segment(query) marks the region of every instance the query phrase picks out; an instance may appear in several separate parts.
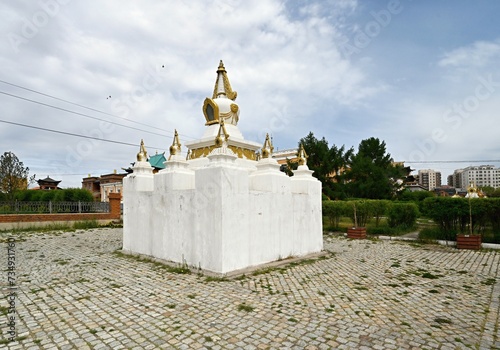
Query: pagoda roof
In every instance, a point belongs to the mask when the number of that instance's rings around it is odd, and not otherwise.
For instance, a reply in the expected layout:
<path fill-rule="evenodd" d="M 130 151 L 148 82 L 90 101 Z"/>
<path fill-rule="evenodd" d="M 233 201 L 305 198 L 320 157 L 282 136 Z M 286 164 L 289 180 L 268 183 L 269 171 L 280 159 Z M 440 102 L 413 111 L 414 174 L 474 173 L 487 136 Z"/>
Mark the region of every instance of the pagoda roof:
<path fill-rule="evenodd" d="M 41 179 L 37 180 L 38 183 L 42 182 L 43 183 L 51 183 L 56 185 L 60 183 L 63 180 L 55 180 L 51 178 L 48 175 L 45 179 Z"/>
<path fill-rule="evenodd" d="M 164 152 L 160 154 L 156 154 L 150 157 L 148 161 L 152 167 L 160 169 L 164 169 L 165 167 L 164 163 L 166 160 L 165 156 L 165 152 Z"/>

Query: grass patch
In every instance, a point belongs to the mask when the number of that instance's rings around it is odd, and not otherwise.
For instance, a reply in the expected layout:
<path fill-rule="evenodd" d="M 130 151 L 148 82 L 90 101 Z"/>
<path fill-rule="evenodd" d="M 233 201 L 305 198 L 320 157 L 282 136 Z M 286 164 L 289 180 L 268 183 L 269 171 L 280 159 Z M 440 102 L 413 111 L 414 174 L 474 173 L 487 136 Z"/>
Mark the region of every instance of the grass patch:
<path fill-rule="evenodd" d="M 354 288 L 354 289 L 359 290 L 368 290 L 368 288 L 364 286 L 357 286 L 355 287 Z"/>
<path fill-rule="evenodd" d="M 44 225 L 43 227 L 35 226 L 31 226 L 20 228 L 15 228 L 7 230 L 3 230 L 0 232 L 10 232 L 14 234 L 17 233 L 33 233 L 37 232 L 38 233 L 42 233 L 54 231 L 73 231 L 73 228 L 66 224 L 51 223 L 51 224 Z"/>
<path fill-rule="evenodd" d="M 225 282 L 229 281 L 229 279 L 225 277 L 209 276 L 208 275 L 205 279 L 205 282 Z"/>
<path fill-rule="evenodd" d="M 490 278 L 486 279 L 487 280 L 481 282 L 481 284 L 486 285 L 494 285 L 496 283 L 496 279 L 494 278 Z"/>
<path fill-rule="evenodd" d="M 0 306 L 0 314 L 5 315 L 7 315 L 9 309 L 8 307 Z"/>
<path fill-rule="evenodd" d="M 82 221 L 78 221 L 73 223 L 73 229 L 79 229 L 84 230 L 88 229 L 99 228 L 100 226 L 97 220 L 86 220 Z"/>
<path fill-rule="evenodd" d="M 444 318 L 438 318 L 440 317 L 436 318 L 435 317 L 434 322 L 435 322 L 439 324 L 452 324 L 452 321 L 448 319 Z"/>
<path fill-rule="evenodd" d="M 15 342 L 19 342 L 24 340 L 27 339 L 27 336 L 21 336 L 23 337 L 18 337 L 13 340 Z M 9 343 L 12 341 L 9 339 L 3 339 L 1 340 L 0 341 L 0 345 L 4 345 Z"/>
<path fill-rule="evenodd" d="M 421 276 L 422 278 L 433 279 L 438 279 L 438 278 L 443 276 L 439 275 L 435 275 L 429 272 L 424 272 Z"/>
<path fill-rule="evenodd" d="M 242 303 L 238 305 L 237 310 L 239 311 L 252 312 L 255 308 L 252 306 L 245 303 Z"/>
<path fill-rule="evenodd" d="M 89 280 L 84 278 L 80 278 L 80 279 L 75 281 L 75 283 L 81 283 L 92 282 Z"/>
<path fill-rule="evenodd" d="M 277 271 L 281 273 L 285 272 L 286 270 L 285 268 L 271 267 L 266 267 L 268 268 L 259 269 L 252 272 L 252 276 L 257 276 Z"/>
<path fill-rule="evenodd" d="M 152 264 L 155 268 L 166 270 L 167 272 L 179 274 L 191 274 L 191 271 L 188 266 L 184 264 L 177 266 L 172 266 L 158 262 L 148 258 L 134 255 L 125 254 L 118 250 L 117 250 L 112 253 L 119 257 L 140 262 L 144 262 Z"/>

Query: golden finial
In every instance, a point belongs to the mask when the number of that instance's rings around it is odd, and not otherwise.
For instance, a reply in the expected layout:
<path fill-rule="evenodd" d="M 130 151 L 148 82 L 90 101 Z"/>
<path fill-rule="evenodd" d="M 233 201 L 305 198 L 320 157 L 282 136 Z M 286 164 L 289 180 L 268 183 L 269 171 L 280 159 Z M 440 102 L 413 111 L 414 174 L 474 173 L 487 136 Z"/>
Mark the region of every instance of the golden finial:
<path fill-rule="evenodd" d="M 471 194 L 477 192 L 477 189 L 474 182 L 471 182 L 468 187 L 468 192 Z"/>
<path fill-rule="evenodd" d="M 298 164 L 301 165 L 306 165 L 308 156 L 307 155 L 304 149 L 303 144 L 300 144 L 299 150 L 298 153 Z"/>
<path fill-rule="evenodd" d="M 215 139 L 215 143 L 216 147 L 222 147 L 223 144 L 229 139 L 229 135 L 226 130 L 225 126 L 224 121 L 222 118 L 220 121 L 220 125 L 218 133 Z"/>
<path fill-rule="evenodd" d="M 143 162 L 147 161 L 147 153 L 146 148 L 145 148 L 143 139 L 141 139 L 140 150 L 138 154 L 137 155 L 137 161 L 139 162 Z"/>
<path fill-rule="evenodd" d="M 274 148 L 271 141 L 268 132 L 266 135 L 266 138 L 262 148 L 262 158 L 268 158 L 272 155 Z"/>
<path fill-rule="evenodd" d="M 168 160 L 169 160 L 174 156 L 181 153 L 181 143 L 180 143 L 177 130 L 175 129 L 173 140 L 172 144 L 169 149 L 170 151 L 170 155 Z"/>
<path fill-rule="evenodd" d="M 224 65 L 222 60 L 220 60 L 219 66 L 217 70 L 217 79 L 215 85 L 212 99 L 214 99 L 218 97 L 218 95 L 226 95 L 226 97 L 234 101 L 235 100 L 237 96 L 237 92 L 232 90 Z M 218 75 L 222 75 L 222 80 L 223 86 L 219 87 L 220 80 Z"/>

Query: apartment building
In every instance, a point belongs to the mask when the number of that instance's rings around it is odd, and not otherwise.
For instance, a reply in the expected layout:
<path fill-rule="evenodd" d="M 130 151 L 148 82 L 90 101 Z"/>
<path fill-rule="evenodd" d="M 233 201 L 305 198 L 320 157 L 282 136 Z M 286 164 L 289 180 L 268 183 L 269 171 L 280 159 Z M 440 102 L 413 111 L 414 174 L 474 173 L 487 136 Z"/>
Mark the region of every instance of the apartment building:
<path fill-rule="evenodd" d="M 431 169 L 424 169 L 418 171 L 418 184 L 424 188 L 430 191 L 432 191 L 437 187 L 441 187 L 441 173 Z"/>
<path fill-rule="evenodd" d="M 500 169 L 492 165 L 481 165 L 479 166 L 470 166 L 466 168 L 462 169 L 458 169 L 454 171 L 454 181 L 453 185 L 457 188 L 467 188 L 469 184 L 474 183 L 478 187 L 490 186 L 494 188 L 500 188 Z"/>

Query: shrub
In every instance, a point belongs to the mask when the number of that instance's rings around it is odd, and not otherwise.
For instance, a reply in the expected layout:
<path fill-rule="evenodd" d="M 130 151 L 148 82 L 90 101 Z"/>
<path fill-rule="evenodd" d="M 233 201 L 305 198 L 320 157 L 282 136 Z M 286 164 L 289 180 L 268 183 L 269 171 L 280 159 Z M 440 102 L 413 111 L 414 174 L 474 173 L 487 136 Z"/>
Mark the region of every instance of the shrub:
<path fill-rule="evenodd" d="M 391 203 L 389 200 L 371 200 L 369 202 L 372 208 L 372 214 L 375 218 L 375 226 L 378 227 L 380 222 L 380 218 L 385 215 L 386 215 L 388 209 Z"/>
<path fill-rule="evenodd" d="M 333 201 L 329 200 L 322 202 L 323 206 L 323 216 L 328 218 L 331 225 L 337 228 L 339 227 L 341 217 L 346 216 L 347 214 L 347 203 L 343 201 Z"/>
<path fill-rule="evenodd" d="M 70 189 L 54 190 L 24 190 L 16 192 L 15 199 L 18 201 L 45 201 L 62 202 L 60 201 L 76 202 L 80 201 L 85 202 L 90 202 L 94 200 L 91 192 L 85 189 L 75 188 L 68 188 Z"/>
<path fill-rule="evenodd" d="M 413 203 L 394 203 L 389 206 L 388 213 L 388 223 L 390 227 L 404 227 L 409 228 L 414 226 L 419 215 L 418 206 Z"/>
<path fill-rule="evenodd" d="M 373 214 L 373 206 L 370 200 L 355 200 L 351 201 L 347 201 L 346 210 L 346 216 L 350 217 L 352 221 L 354 226 L 365 227 L 368 222 Z"/>

